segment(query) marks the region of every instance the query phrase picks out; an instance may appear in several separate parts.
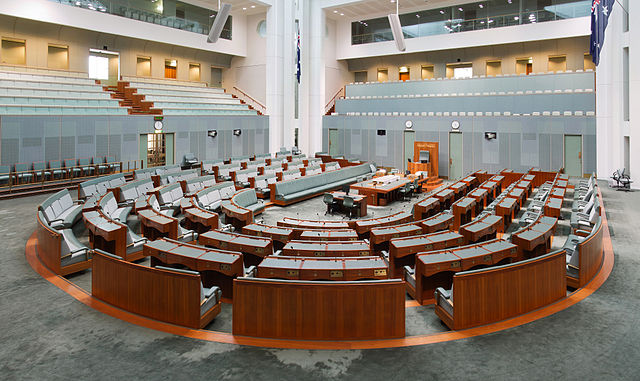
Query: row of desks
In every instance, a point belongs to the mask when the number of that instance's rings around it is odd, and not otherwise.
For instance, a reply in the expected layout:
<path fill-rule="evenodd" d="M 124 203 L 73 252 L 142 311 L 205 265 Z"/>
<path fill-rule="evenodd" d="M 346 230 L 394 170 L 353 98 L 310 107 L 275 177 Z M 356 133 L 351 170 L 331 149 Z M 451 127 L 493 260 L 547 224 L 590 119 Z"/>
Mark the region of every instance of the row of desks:
<path fill-rule="evenodd" d="M 381 258 L 368 256 L 364 257 L 338 258 L 318 258 L 282 256 L 268 256 L 258 265 L 257 276 L 263 278 L 273 278 L 297 280 L 333 280 L 350 281 L 370 279 L 388 279 L 387 263 Z"/>

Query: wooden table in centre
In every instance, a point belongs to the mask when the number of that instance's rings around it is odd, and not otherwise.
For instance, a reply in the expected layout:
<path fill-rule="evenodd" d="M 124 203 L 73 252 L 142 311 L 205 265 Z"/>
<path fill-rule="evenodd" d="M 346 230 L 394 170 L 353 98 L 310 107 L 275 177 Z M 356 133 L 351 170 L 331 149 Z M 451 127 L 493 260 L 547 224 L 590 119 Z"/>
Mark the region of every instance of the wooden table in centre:
<path fill-rule="evenodd" d="M 358 217 L 362 217 L 367 215 L 367 201 L 368 197 L 364 195 L 355 194 L 351 194 L 347 195 L 347 193 L 339 191 L 329 193 L 333 196 L 333 197 L 339 204 L 342 209 L 345 195 L 346 196 L 350 197 L 354 200 L 354 204 L 358 206 Z"/>
<path fill-rule="evenodd" d="M 367 203 L 374 206 L 385 205 L 391 202 L 396 191 L 410 182 L 409 179 L 393 175 L 389 175 L 375 178 L 351 185 L 351 189 L 359 191 L 358 193 L 367 197 Z"/>

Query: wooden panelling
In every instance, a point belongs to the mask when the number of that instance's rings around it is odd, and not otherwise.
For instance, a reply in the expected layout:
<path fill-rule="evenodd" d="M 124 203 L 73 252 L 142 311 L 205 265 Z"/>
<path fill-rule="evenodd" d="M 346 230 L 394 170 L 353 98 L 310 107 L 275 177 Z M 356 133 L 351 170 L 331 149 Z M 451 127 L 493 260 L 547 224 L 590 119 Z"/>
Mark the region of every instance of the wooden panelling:
<path fill-rule="evenodd" d="M 405 336 L 405 290 L 404 282 L 399 280 L 355 282 L 264 281 L 253 278 L 239 278 L 234 281 L 233 326 L 233 334 L 238 335 L 269 338 L 313 340 L 353 340 L 399 338 Z"/>
<path fill-rule="evenodd" d="M 92 276 L 92 295 L 101 300 L 127 311 L 162 321 L 194 328 L 201 328 L 200 319 L 200 276 L 155 269 L 109 257 L 96 252 L 93 257 Z"/>
<path fill-rule="evenodd" d="M 596 231 L 594 232 L 582 242 L 578 244 L 577 251 L 580 255 L 579 262 L 579 277 L 576 282 L 575 278 L 568 277 L 567 279 L 569 286 L 576 288 L 584 287 L 598 272 L 601 266 L 603 258 L 603 225 L 599 224 Z"/>
<path fill-rule="evenodd" d="M 452 329 L 458 330 L 495 322 L 526 313 L 554 302 L 566 297 L 566 265 L 565 250 L 560 250 L 531 260 L 519 262 L 513 264 L 477 271 L 458 273 L 453 277 L 453 300 L 454 312 Z M 435 312 L 440 316 L 447 313 L 438 306 Z"/>

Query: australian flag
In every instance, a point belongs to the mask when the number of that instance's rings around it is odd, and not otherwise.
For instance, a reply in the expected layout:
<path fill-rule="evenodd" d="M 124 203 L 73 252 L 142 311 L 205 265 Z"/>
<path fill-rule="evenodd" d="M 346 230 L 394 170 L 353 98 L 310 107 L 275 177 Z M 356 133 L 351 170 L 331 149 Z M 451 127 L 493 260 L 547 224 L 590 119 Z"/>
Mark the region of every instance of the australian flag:
<path fill-rule="evenodd" d="M 300 41 L 300 31 L 298 26 L 297 33 L 297 69 L 296 74 L 297 82 L 300 83 L 301 71 L 301 60 Z"/>
<path fill-rule="evenodd" d="M 612 9 L 615 0 L 593 0 L 591 11 L 591 28 L 590 51 L 593 61 L 596 66 L 599 64 L 600 52 L 604 44 L 605 32 L 608 23 L 608 19 Z"/>

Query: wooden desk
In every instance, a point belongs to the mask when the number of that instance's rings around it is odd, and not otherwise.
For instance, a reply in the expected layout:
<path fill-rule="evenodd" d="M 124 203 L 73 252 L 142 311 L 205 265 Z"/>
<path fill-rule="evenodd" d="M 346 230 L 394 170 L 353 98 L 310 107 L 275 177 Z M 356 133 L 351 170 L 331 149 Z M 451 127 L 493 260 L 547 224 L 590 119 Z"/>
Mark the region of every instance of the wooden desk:
<path fill-rule="evenodd" d="M 286 244 L 281 253 L 286 256 L 321 257 L 346 257 L 371 256 L 371 250 L 369 244 L 364 241 L 348 241 L 346 242 L 336 241 L 316 242 L 310 241 L 291 241 Z"/>
<path fill-rule="evenodd" d="M 414 220 L 421 220 L 434 215 L 441 210 L 440 206 L 440 202 L 437 198 L 433 197 L 429 197 L 420 201 L 414 205 Z"/>
<path fill-rule="evenodd" d="M 363 217 L 367 215 L 367 196 L 355 194 L 351 195 L 351 194 L 347 196 L 349 196 L 354 200 L 354 204 L 358 206 L 358 217 Z M 344 199 L 344 197 L 348 195 L 344 192 L 339 191 L 335 191 L 330 193 L 338 202 L 343 210 L 343 212 L 350 212 L 344 210 L 342 206 Z"/>
<path fill-rule="evenodd" d="M 432 217 L 420 221 L 419 223 L 422 228 L 424 233 L 431 233 L 440 231 L 445 230 L 453 230 L 453 222 L 454 218 L 453 214 L 450 214 L 442 212 Z"/>
<path fill-rule="evenodd" d="M 261 278 L 273 278 L 297 280 L 320 280 L 343 281 L 352 281 L 370 279 L 388 279 L 388 270 L 386 262 L 381 257 L 346 257 L 340 258 L 269 256 L 264 259 L 258 266 L 257 276 Z"/>
<path fill-rule="evenodd" d="M 558 218 L 560 218 L 563 199 L 554 197 L 549 197 L 546 202 L 544 208 L 544 215 L 547 216 Z"/>
<path fill-rule="evenodd" d="M 475 220 L 465 225 L 461 226 L 459 233 L 464 237 L 467 244 L 471 244 L 496 238 L 496 232 L 505 230 L 502 217 L 495 215 L 486 215 L 484 218 Z"/>
<path fill-rule="evenodd" d="M 451 207 L 454 217 L 453 229 L 457 231 L 460 227 L 460 226 L 469 222 L 475 217 L 475 211 L 476 201 L 474 198 L 466 197 L 460 199 L 452 204 L 452 207 Z"/>
<path fill-rule="evenodd" d="M 512 188 L 506 195 L 507 198 L 512 198 L 517 200 L 519 209 L 520 207 L 521 209 L 526 199 L 526 193 L 525 189 L 519 188 Z"/>
<path fill-rule="evenodd" d="M 360 238 L 367 238 L 371 229 L 378 227 L 393 225 L 397 225 L 409 222 L 412 220 L 412 215 L 408 212 L 399 212 L 388 216 L 376 218 L 375 219 L 359 220 L 355 221 L 355 228 Z"/>
<path fill-rule="evenodd" d="M 521 180 L 517 182 L 516 183 L 514 187 L 517 188 L 524 189 L 525 191 L 525 199 L 530 197 L 532 188 L 532 181 Z"/>
<path fill-rule="evenodd" d="M 452 249 L 428 252 L 417 254 L 415 258 L 415 286 L 407 282 L 407 291 L 420 305 L 435 303 L 434 292 L 437 287 L 450 288 L 454 273 L 474 268 L 484 267 L 499 264 L 516 257 L 517 253 L 517 247 L 509 242 L 501 240 L 494 240 Z"/>
<path fill-rule="evenodd" d="M 460 181 L 450 185 L 448 188 L 454 191 L 454 200 L 456 201 L 462 198 L 467 192 L 467 187 L 466 183 Z"/>
<path fill-rule="evenodd" d="M 210 230 L 218 229 L 219 223 L 219 218 L 217 213 L 212 212 L 201 209 L 198 207 L 193 207 L 184 210 L 183 212 L 185 219 L 185 224 L 188 229 L 194 230 L 200 234 Z"/>
<path fill-rule="evenodd" d="M 154 241 L 148 242 L 143 247 L 144 256 L 151 256 L 151 266 L 154 267 L 158 265 L 171 267 L 171 265 L 180 265 L 200 273 L 204 286 L 209 288 L 213 286 L 219 286 L 225 298 L 232 298 L 233 294 L 232 286 L 233 284 L 233 279 L 244 274 L 242 253 L 230 251 L 217 250 L 189 244 L 182 243 L 178 241 L 166 239 L 162 239 Z"/>
<path fill-rule="evenodd" d="M 554 198 L 558 198 L 562 200 L 563 200 L 565 196 L 566 190 L 565 188 L 558 188 L 554 187 L 551 192 L 549 196 L 549 197 Z"/>
<path fill-rule="evenodd" d="M 273 254 L 273 244 L 270 238 L 252 236 L 235 233 L 218 231 L 209 231 L 200 235 L 197 242 L 201 245 L 218 249 L 235 251 L 243 253 L 243 259 L 246 266 L 258 265 L 263 258 Z"/>
<path fill-rule="evenodd" d="M 256 236 L 261 237 L 266 237 L 270 238 L 273 242 L 274 246 L 274 250 L 281 250 L 287 242 L 294 238 L 294 229 L 290 228 L 281 227 L 257 224 L 250 224 L 252 225 L 247 225 L 242 228 L 242 233 L 244 234 Z"/>
<path fill-rule="evenodd" d="M 236 204 L 231 200 L 222 200 L 221 207 L 223 212 L 229 221 L 236 229 L 240 229 L 246 225 L 252 224 L 254 220 L 253 212 L 251 210 L 241 207 Z"/>
<path fill-rule="evenodd" d="M 489 193 L 488 196 L 487 203 L 491 203 L 500 192 L 498 192 L 499 185 L 497 181 L 488 180 L 481 184 L 479 188 L 486 189 L 487 189 Z"/>
<path fill-rule="evenodd" d="M 487 205 L 487 199 L 489 195 L 489 190 L 484 188 L 477 188 L 467 194 L 467 197 L 474 198 L 476 201 L 476 214 L 480 213 Z"/>
<path fill-rule="evenodd" d="M 389 251 L 389 242 L 391 239 L 419 235 L 423 233 L 422 227 L 415 223 L 410 224 L 406 224 L 391 226 L 375 228 L 370 231 L 369 240 L 375 253 L 379 253 L 384 250 L 385 251 Z"/>
<path fill-rule="evenodd" d="M 384 176 L 351 185 L 351 189 L 359 191 L 358 193 L 367 197 L 367 203 L 370 205 L 386 205 L 392 201 L 397 190 L 410 182 L 409 179 L 393 175 Z"/>
<path fill-rule="evenodd" d="M 115 254 L 127 260 L 127 228 L 124 224 L 111 220 L 97 210 L 82 213 L 85 225 L 89 233 L 89 240 L 91 248 L 98 249 Z"/>
<path fill-rule="evenodd" d="M 519 209 L 518 200 L 514 198 L 505 197 L 496 205 L 495 210 L 495 214 L 503 218 L 503 223 L 502 228 L 499 232 L 504 232 L 511 223 Z"/>
<path fill-rule="evenodd" d="M 443 190 L 442 190 L 432 196 L 439 200 L 441 205 L 441 210 L 445 209 L 449 209 L 451 205 L 454 200 L 455 194 L 454 190 L 448 188 Z"/>
<path fill-rule="evenodd" d="M 527 259 L 548 253 L 552 245 L 550 240 L 557 224 L 557 219 L 551 217 L 543 216 L 526 228 L 514 233 L 511 238 L 512 242 L 518 246 L 519 254 L 518 260 Z"/>
<path fill-rule="evenodd" d="M 301 240 L 310 241 L 358 241 L 358 233 L 354 230 L 304 230 L 297 239 Z"/>
<path fill-rule="evenodd" d="M 286 217 L 276 223 L 281 227 L 288 227 L 302 229 L 320 229 L 324 230 L 335 229 L 349 229 L 350 227 L 348 223 L 343 221 L 329 221 L 309 220 L 305 220 L 287 217 Z"/>
<path fill-rule="evenodd" d="M 445 231 L 417 236 L 393 239 L 389 243 L 389 268 L 391 277 L 402 277 L 403 266 L 412 266 L 415 262 L 415 254 L 421 252 L 444 249 L 459 246 L 464 244 L 464 237 L 458 233 Z"/>
<path fill-rule="evenodd" d="M 165 216 L 156 212 L 154 209 L 145 209 L 137 211 L 138 218 L 140 222 L 141 230 L 142 235 L 150 240 L 154 240 L 165 237 L 172 239 L 178 239 L 178 220 L 174 218 Z"/>
<path fill-rule="evenodd" d="M 467 185 L 467 189 L 470 190 L 471 190 L 475 189 L 480 182 L 476 176 L 471 175 L 459 180 Z"/>

